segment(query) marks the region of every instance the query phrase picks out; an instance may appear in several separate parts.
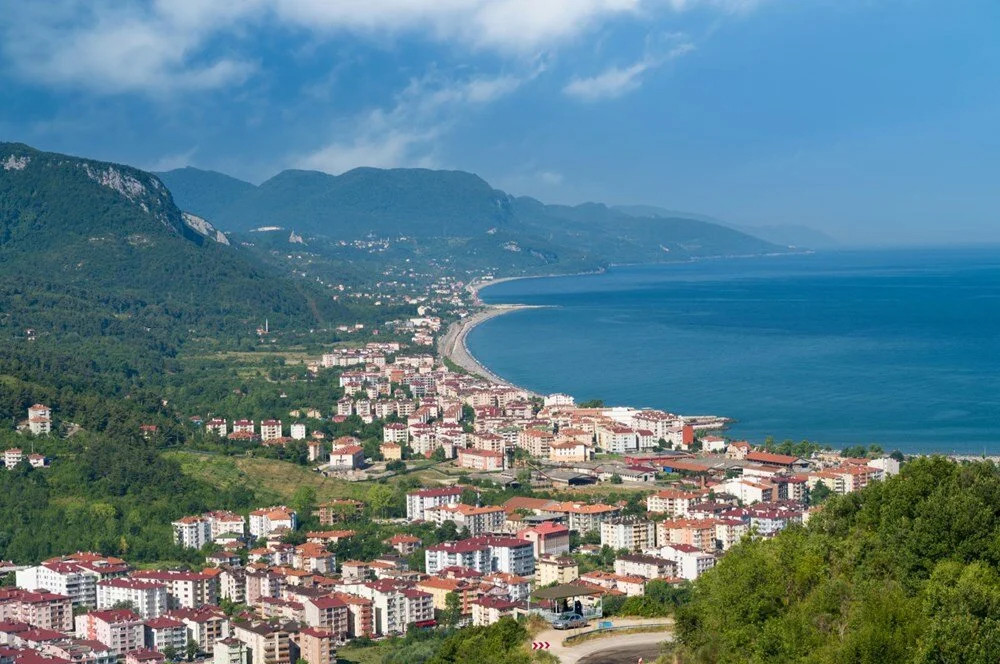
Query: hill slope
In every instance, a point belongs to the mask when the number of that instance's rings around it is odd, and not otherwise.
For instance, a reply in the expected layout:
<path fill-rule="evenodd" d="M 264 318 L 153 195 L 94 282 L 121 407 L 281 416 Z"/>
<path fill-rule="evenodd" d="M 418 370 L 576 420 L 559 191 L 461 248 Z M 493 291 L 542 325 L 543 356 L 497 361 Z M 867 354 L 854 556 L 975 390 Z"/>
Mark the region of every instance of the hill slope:
<path fill-rule="evenodd" d="M 794 662 L 890 664 L 912 662 L 994 662 L 1000 660 L 1000 497 L 1000 471 L 991 463 L 958 464 L 939 457 L 911 460 L 897 478 L 873 483 L 860 492 L 833 499 L 802 528 L 792 528 L 771 539 L 746 540 L 731 550 L 695 584 L 692 602 L 678 616 L 678 637 L 684 648 L 680 662 L 705 664 L 747 662 L 790 663 Z"/>
<path fill-rule="evenodd" d="M 133 376 L 152 369 L 181 342 L 192 336 L 250 336 L 264 317 L 288 327 L 310 327 L 342 313 L 342 307 L 306 284 L 285 277 L 236 248 L 217 243 L 189 226 L 164 185 L 153 175 L 129 167 L 38 151 L 22 144 L 0 143 L 0 340 L 0 373 L 7 369 L 28 379 L 59 364 L 64 375 Z M 26 336 L 36 336 L 37 342 L 26 342 Z"/>
<path fill-rule="evenodd" d="M 786 249 L 726 226 L 690 217 L 638 216 L 595 203 L 572 206 L 547 205 L 529 197 L 516 198 L 494 188 L 474 174 L 457 171 L 358 168 L 338 176 L 311 171 L 284 171 L 257 187 L 242 182 L 240 196 L 234 200 L 227 191 L 208 201 L 204 193 L 216 189 L 217 174 L 188 168 L 162 174 L 181 208 L 206 217 L 228 231 L 244 231 L 273 225 L 334 239 L 357 239 L 370 236 L 424 241 L 439 240 L 441 246 L 428 246 L 428 255 L 457 262 L 458 266 L 516 270 L 585 269 L 618 262 L 650 262 L 703 256 L 773 253 Z"/>

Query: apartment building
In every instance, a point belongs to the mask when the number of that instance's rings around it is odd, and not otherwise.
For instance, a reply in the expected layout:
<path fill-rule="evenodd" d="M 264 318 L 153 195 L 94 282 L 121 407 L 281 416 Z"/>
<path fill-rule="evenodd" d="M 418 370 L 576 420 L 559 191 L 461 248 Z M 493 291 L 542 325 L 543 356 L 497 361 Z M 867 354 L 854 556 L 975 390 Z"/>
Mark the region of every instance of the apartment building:
<path fill-rule="evenodd" d="M 168 594 L 166 585 L 160 582 L 126 578 L 116 578 L 102 581 L 97 584 L 97 608 L 101 610 L 112 609 L 116 604 L 129 603 L 143 619 L 155 618 L 164 614 L 168 609 Z"/>
<path fill-rule="evenodd" d="M 625 549 L 631 551 L 639 551 L 656 545 L 656 525 L 652 522 L 634 518 L 617 518 L 602 522 L 600 527 L 601 533 L 601 546 L 608 546 L 615 550 Z"/>

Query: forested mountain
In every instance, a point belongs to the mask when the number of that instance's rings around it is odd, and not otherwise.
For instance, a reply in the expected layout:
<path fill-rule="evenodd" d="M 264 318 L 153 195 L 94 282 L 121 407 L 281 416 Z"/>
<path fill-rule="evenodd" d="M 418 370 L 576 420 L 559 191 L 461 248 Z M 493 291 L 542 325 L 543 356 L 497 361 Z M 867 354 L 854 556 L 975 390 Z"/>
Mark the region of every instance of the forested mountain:
<path fill-rule="evenodd" d="M 726 554 L 715 568 L 696 582 L 692 602 L 678 615 L 679 639 L 685 648 L 680 662 L 705 664 L 746 662 L 789 663 L 795 662 L 891 664 L 909 662 L 986 663 L 1000 661 L 1000 470 L 990 462 L 959 464 L 938 457 L 917 459 L 906 464 L 899 476 L 833 500 L 823 506 L 806 527 L 786 530 L 771 540 L 744 541 Z"/>
<path fill-rule="evenodd" d="M 188 226 L 164 185 L 155 176 L 130 167 L 41 152 L 20 144 L 0 144 L 0 295 L 4 304 L 0 325 L 13 331 L 30 327 L 42 332 L 78 329 L 83 335 L 96 326 L 111 335 L 115 328 L 164 328 L 249 330 L 265 317 L 313 326 L 340 310 L 333 302 L 259 264 L 235 248 L 219 244 Z"/>
<path fill-rule="evenodd" d="M 245 231 L 260 227 L 279 226 L 303 233 L 348 240 L 369 237 L 409 240 L 429 244 L 429 253 L 436 256 L 434 241 L 461 265 L 515 270 L 596 268 L 610 263 L 682 260 L 690 257 L 780 252 L 788 249 L 718 224 L 685 217 L 635 216 L 598 203 L 571 206 L 547 205 L 528 197 L 514 197 L 496 189 L 476 175 L 459 171 L 358 168 L 337 176 L 311 171 L 285 171 L 256 187 L 243 182 L 242 195 L 233 200 L 234 187 L 218 187 L 219 174 L 188 168 L 159 174 L 184 210 L 203 216 L 227 231 Z M 218 190 L 215 199 L 205 193 Z"/>

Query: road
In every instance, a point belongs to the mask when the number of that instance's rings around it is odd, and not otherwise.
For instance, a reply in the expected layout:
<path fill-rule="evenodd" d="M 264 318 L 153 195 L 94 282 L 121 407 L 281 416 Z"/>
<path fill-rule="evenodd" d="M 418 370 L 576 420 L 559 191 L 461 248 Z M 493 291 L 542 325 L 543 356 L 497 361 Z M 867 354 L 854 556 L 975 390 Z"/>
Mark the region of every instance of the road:
<path fill-rule="evenodd" d="M 659 655 L 659 644 L 648 645 L 618 646 L 596 652 L 577 660 L 578 664 L 636 664 L 642 657 L 644 664 L 652 664 Z"/>
<path fill-rule="evenodd" d="M 566 646 L 561 642 L 568 636 L 593 629 L 593 626 L 580 630 L 570 630 L 562 631 L 547 629 L 533 637 L 531 641 L 543 641 L 551 643 L 550 653 L 559 658 L 561 664 L 636 664 L 639 657 L 643 657 L 645 663 L 649 664 L 658 656 L 660 644 L 673 638 L 672 632 L 668 631 L 614 634 Z M 649 624 L 662 624 L 664 619 L 626 619 L 614 620 L 615 627 Z"/>

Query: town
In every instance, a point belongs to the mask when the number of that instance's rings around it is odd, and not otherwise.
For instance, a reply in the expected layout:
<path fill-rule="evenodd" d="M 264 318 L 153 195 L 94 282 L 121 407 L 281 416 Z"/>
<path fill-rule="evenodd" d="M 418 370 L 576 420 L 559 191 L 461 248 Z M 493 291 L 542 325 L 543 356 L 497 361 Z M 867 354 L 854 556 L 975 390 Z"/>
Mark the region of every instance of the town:
<path fill-rule="evenodd" d="M 543 396 L 475 376 L 397 341 L 374 341 L 326 352 L 308 363 L 309 373 L 335 372 L 344 396 L 322 407 L 291 408 L 286 419 L 194 418 L 206 436 L 271 449 L 304 441 L 313 471 L 344 482 L 370 483 L 406 472 L 407 464 L 433 462 L 447 478 L 406 492 L 404 515 L 386 515 L 369 502 L 344 498 L 315 505 L 319 527 L 302 531 L 302 516 L 290 505 L 263 505 L 244 514 L 221 510 L 185 516 L 171 523 L 175 545 L 204 553 L 204 565 L 153 569 L 94 552 L 69 553 L 31 565 L 0 563 L 0 574 L 10 574 L 14 585 L 0 589 L 0 662 L 15 664 L 147 664 L 182 658 L 219 664 L 336 663 L 338 648 L 438 626 L 491 625 L 505 617 L 538 617 L 554 626 L 578 629 L 599 619 L 626 613 L 629 598 L 642 598 L 652 586 L 685 588 L 744 538 L 768 538 L 794 524 L 805 524 L 826 495 L 852 493 L 899 471 L 899 459 L 881 453 L 857 458 L 817 448 L 802 456 L 778 453 L 723 436 L 724 418 L 691 418 L 662 411 L 577 403 L 565 394 Z M 356 436 L 331 439 L 308 424 L 323 420 L 380 426 L 376 455 Z M 339 557 L 366 522 L 377 522 L 392 532 L 365 558 Z M 31 407 L 22 429 L 40 438 L 52 434 L 53 412 L 42 403 Z M 415 348 L 431 345 L 442 321 L 426 316 L 406 322 Z M 12 447 L 2 455 L 9 471 L 25 463 L 44 472 L 50 459 Z M 156 426 L 143 426 L 143 436 L 156 435 Z"/>

